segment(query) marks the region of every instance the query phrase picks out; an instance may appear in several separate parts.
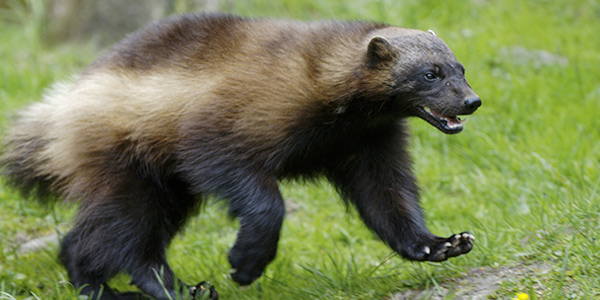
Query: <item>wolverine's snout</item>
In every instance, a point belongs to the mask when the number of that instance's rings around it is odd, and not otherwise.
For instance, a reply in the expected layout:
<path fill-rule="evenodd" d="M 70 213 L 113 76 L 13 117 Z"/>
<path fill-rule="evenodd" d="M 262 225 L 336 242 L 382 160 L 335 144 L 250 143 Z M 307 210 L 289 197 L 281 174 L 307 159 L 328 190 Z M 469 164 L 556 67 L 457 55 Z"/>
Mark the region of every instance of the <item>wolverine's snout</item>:
<path fill-rule="evenodd" d="M 467 97 L 464 101 L 464 107 L 468 112 L 469 114 L 474 112 L 480 107 L 482 103 L 479 97 L 477 96 L 470 96 L 472 97 Z"/>

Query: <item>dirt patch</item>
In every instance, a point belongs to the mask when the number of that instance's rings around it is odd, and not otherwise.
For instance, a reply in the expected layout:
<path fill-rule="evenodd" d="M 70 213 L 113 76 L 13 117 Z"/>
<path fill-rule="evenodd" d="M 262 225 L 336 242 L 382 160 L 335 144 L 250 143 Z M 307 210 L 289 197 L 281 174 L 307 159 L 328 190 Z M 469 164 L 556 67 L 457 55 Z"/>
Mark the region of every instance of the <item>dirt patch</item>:
<path fill-rule="evenodd" d="M 18 253 L 24 253 L 35 252 L 40 251 L 55 245 L 59 243 L 59 236 L 56 234 L 52 234 L 50 235 L 34 239 L 21 243 L 18 249 Z"/>
<path fill-rule="evenodd" d="M 535 264 L 533 265 L 495 268 L 489 267 L 476 268 L 469 271 L 466 276 L 457 278 L 441 283 L 438 287 L 434 287 L 424 290 L 409 290 L 393 295 L 389 300 L 427 299 L 430 300 L 440 300 L 449 297 L 454 300 L 474 300 L 485 299 L 500 287 L 501 282 L 532 276 L 534 274 L 544 273 L 550 271 L 550 266 L 546 264 Z"/>

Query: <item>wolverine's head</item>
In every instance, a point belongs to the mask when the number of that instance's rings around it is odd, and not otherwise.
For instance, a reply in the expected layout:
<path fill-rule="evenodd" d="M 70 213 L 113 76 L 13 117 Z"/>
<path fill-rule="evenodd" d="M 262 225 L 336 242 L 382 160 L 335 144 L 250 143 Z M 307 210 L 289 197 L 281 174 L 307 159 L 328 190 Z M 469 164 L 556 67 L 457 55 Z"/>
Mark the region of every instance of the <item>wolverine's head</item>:
<path fill-rule="evenodd" d="M 465 120 L 458 116 L 473 114 L 481 104 L 481 100 L 468 84 L 464 76 L 465 70 L 445 43 L 432 32 L 395 28 L 388 28 L 380 31 L 381 35 L 374 36 L 370 39 L 366 57 L 367 67 L 383 76 L 384 84 L 390 88 L 386 91 L 397 104 L 400 113 L 410 116 L 417 116 L 428 122 L 441 131 L 448 134 L 453 134 L 462 131 Z"/>

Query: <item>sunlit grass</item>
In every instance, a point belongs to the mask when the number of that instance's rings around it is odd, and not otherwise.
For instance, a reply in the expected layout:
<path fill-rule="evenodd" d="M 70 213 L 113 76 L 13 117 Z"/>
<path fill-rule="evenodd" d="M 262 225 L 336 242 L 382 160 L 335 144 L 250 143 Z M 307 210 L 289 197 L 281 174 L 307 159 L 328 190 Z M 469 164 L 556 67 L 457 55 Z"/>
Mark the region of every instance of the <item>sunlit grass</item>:
<path fill-rule="evenodd" d="M 292 204 L 285 221 L 277 259 L 270 265 L 262 278 L 245 290 L 241 290 L 229 279 L 226 255 L 235 238 L 238 223 L 228 218 L 221 203 L 210 204 L 174 241 L 170 251 L 170 262 L 178 275 L 187 283 L 212 280 L 224 299 L 381 299 L 395 291 L 434 285 L 474 267 L 525 264 L 540 262 L 552 265 L 549 272 L 503 284 L 497 295 L 502 299 L 511 298 L 518 292 L 525 292 L 533 299 L 592 299 L 600 296 L 600 244 L 597 237 L 600 232 L 600 79 L 600 5 L 595 1 L 354 1 L 276 1 L 253 0 L 236 2 L 231 9 L 246 16 L 271 16 L 306 19 L 370 19 L 408 27 L 433 30 L 449 44 L 466 68 L 468 80 L 485 104 L 469 121 L 463 133 L 452 136 L 444 135 L 420 120 L 412 120 L 413 137 L 411 149 L 422 190 L 422 201 L 431 231 L 440 235 L 467 230 L 476 235 L 475 248 L 470 254 L 440 264 L 407 262 L 400 259 L 367 230 L 353 211 L 347 212 L 332 188 L 326 183 L 307 184 L 285 183 L 281 187 L 285 198 Z M 67 206 L 46 208 L 34 202 L 26 202 L 2 186 L 0 182 L 0 291 L 17 298 L 68 299 L 76 294 L 66 282 L 66 273 L 56 260 L 57 247 L 41 252 L 23 254 L 17 251 L 20 241 L 66 230 L 74 209 Z M 54 81 L 67 79 L 80 70 L 98 54 L 89 47 L 69 45 L 48 49 L 21 25 L 3 24 L 0 28 L 0 128 L 6 128 L 10 115 L 27 103 L 38 100 L 42 92 Z M 113 284 L 121 290 L 129 289 L 128 278 L 121 276 Z M 558 62 L 544 62 L 541 51 L 551 54 Z M 524 55 L 516 46 L 527 50 Z"/>

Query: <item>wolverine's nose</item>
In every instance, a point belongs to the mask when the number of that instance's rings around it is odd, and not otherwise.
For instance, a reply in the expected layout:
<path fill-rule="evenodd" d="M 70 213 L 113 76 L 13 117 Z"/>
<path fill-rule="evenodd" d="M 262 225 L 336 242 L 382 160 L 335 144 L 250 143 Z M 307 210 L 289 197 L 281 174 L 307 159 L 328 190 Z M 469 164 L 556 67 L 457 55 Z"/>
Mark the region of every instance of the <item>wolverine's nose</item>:
<path fill-rule="evenodd" d="M 480 107 L 482 103 L 479 97 L 475 96 L 474 97 L 470 97 L 466 99 L 465 99 L 464 103 L 465 107 L 468 111 L 473 112 L 478 108 Z"/>

